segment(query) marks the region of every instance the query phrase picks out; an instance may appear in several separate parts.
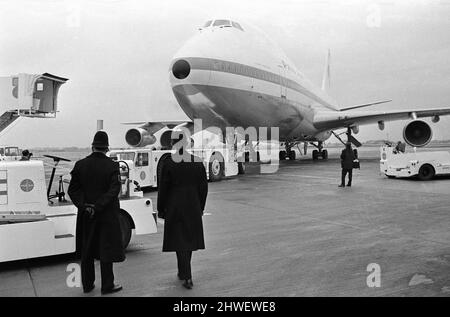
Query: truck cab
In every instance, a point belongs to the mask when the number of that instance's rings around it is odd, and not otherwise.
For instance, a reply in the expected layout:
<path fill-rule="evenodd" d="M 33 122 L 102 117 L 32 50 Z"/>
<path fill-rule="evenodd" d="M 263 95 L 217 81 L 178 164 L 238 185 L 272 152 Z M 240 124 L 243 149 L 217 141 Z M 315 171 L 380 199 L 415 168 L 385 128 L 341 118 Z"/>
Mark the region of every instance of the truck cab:
<path fill-rule="evenodd" d="M 0 161 L 16 161 L 21 159 L 21 152 L 19 148 L 15 146 L 1 146 L 0 144 Z"/>

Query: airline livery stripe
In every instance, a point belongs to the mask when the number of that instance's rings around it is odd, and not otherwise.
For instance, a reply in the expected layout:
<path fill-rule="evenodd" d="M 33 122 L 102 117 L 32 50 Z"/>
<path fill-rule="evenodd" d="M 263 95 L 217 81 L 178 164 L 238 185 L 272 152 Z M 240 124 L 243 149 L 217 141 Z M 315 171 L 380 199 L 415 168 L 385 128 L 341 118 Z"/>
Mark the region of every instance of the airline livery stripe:
<path fill-rule="evenodd" d="M 7 179 L 0 179 L 0 184 L 6 184 L 7 183 Z"/>
<path fill-rule="evenodd" d="M 190 57 L 188 58 L 183 58 L 191 64 L 191 69 L 216 71 L 230 73 L 260 80 L 280 85 L 298 92 L 306 96 L 319 103 L 332 109 L 335 109 L 335 107 L 308 90 L 293 80 L 271 72 L 254 67 L 238 63 L 215 59 L 205 58 Z"/>
<path fill-rule="evenodd" d="M 7 195 L 7 191 L 0 191 L 0 196 L 4 196 Z"/>

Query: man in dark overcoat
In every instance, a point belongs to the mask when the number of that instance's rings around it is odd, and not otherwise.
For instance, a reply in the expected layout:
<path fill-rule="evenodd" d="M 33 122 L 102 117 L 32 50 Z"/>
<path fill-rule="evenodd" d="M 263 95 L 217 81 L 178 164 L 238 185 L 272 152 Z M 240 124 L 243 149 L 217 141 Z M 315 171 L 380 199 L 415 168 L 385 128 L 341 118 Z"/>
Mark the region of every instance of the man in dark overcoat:
<path fill-rule="evenodd" d="M 71 178 L 68 193 L 74 205 L 78 208 L 77 223 L 77 239 L 81 245 L 81 269 L 83 289 L 86 294 L 94 289 L 95 274 L 94 259 L 100 259 L 102 294 L 120 291 L 123 287 L 114 284 L 113 262 L 121 262 L 125 260 L 121 229 L 119 221 L 120 204 L 118 197 L 121 187 L 119 165 L 106 156 L 109 147 L 108 136 L 105 131 L 99 131 L 95 134 L 92 146 L 92 153 L 76 163 L 71 173 Z"/>
<path fill-rule="evenodd" d="M 338 187 L 345 187 L 345 178 L 348 173 L 348 181 L 347 186 L 351 188 L 352 180 L 353 162 L 356 158 L 350 142 L 346 142 L 346 149 L 342 150 L 340 158 L 341 158 L 341 165 L 342 169 L 341 178 L 341 183 Z"/>
<path fill-rule="evenodd" d="M 184 145 L 168 158 L 164 162 L 158 185 L 158 198 L 157 207 L 159 216 L 165 220 L 164 225 L 163 252 L 176 252 L 178 265 L 178 279 L 184 280 L 183 285 L 187 290 L 193 287 L 191 268 L 191 259 L 193 251 L 205 248 L 203 229 L 202 218 L 207 196 L 208 188 L 206 172 L 202 159 L 191 155 L 185 152 L 188 143 L 186 142 L 187 136 L 182 134 L 179 139 L 172 142 L 183 142 Z"/>

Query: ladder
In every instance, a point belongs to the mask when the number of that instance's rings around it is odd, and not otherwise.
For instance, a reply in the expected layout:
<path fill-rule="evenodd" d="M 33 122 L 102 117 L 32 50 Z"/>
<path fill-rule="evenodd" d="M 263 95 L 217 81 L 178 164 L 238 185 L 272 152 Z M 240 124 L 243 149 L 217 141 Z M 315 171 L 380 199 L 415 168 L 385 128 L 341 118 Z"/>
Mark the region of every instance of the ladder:
<path fill-rule="evenodd" d="M 7 111 L 0 116 L 0 133 L 9 126 L 15 121 L 19 118 L 19 116 L 16 112 L 12 111 Z"/>

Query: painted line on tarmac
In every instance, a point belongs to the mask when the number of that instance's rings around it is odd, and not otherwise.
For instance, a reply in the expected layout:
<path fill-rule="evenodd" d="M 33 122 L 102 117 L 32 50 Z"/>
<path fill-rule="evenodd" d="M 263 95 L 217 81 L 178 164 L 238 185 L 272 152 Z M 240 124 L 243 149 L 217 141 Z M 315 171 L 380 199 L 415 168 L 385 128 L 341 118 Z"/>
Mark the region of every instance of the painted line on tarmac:
<path fill-rule="evenodd" d="M 162 225 L 164 225 L 164 219 L 159 218 L 157 219 L 157 223 L 158 223 Z M 206 216 L 210 216 L 213 214 L 211 213 L 206 212 L 202 215 Z"/>
<path fill-rule="evenodd" d="M 304 177 L 306 178 L 323 179 L 335 180 L 338 178 L 336 177 L 332 177 L 316 176 L 311 175 L 297 174 L 288 174 L 286 176 Z"/>
<path fill-rule="evenodd" d="M 231 190 L 215 191 L 208 191 L 208 194 L 215 194 L 228 193 L 232 193 L 237 191 L 246 190 L 244 189 L 233 189 L 235 190 Z M 254 188 L 256 187 L 252 188 L 252 189 L 256 189 Z"/>

